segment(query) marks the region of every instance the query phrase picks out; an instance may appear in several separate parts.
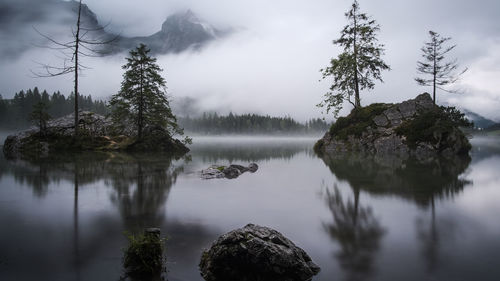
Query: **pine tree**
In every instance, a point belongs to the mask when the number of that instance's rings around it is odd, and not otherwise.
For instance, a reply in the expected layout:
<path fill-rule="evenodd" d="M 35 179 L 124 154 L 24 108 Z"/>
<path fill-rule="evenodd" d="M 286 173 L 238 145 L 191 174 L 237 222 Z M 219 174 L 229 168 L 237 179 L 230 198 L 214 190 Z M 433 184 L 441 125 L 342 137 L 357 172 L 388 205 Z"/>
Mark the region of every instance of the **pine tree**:
<path fill-rule="evenodd" d="M 166 84 L 165 79 L 159 74 L 162 70 L 156 63 L 156 59 L 148 55 L 150 51 L 144 44 L 140 44 L 136 49 L 130 51 L 126 64 L 122 67 L 125 71 L 120 91 L 112 97 L 110 104 L 113 110 L 112 114 L 113 122 L 123 128 L 125 125 L 123 120 L 133 120 L 137 134 L 138 140 L 143 138 L 144 129 L 148 127 L 165 129 L 171 135 L 175 133 L 182 134 L 182 130 L 177 126 L 177 121 L 171 110 L 166 94 Z"/>
<path fill-rule="evenodd" d="M 39 101 L 39 102 L 33 105 L 33 110 L 29 116 L 29 120 L 33 122 L 39 127 L 39 131 L 41 135 L 44 135 L 46 131 L 46 126 L 47 122 L 50 118 L 50 116 L 47 111 L 48 111 L 48 107 L 46 103 Z"/>
<path fill-rule="evenodd" d="M 424 61 L 417 61 L 417 73 L 431 77 L 429 78 L 425 78 L 419 77 L 415 78 L 417 83 L 422 86 L 433 86 L 433 100 L 436 104 L 436 89 L 440 89 L 447 92 L 457 92 L 453 90 L 448 90 L 443 87 L 455 83 L 468 68 L 457 74 L 456 72 L 459 66 L 456 59 L 446 62 L 445 61 L 445 56 L 456 47 L 456 45 L 446 46 L 445 43 L 452 39 L 449 37 L 443 37 L 435 31 L 429 31 L 430 41 L 425 43 L 423 47 L 421 48 Z"/>
<path fill-rule="evenodd" d="M 347 101 L 357 108 L 361 107 L 360 91 L 366 89 L 373 89 L 375 85 L 374 80 L 378 80 L 383 82 L 381 75 L 381 70 L 390 70 L 390 67 L 380 58 L 384 53 L 384 45 L 378 43 L 377 34 L 381 27 L 372 19 L 364 13 L 360 13 L 358 1 L 354 0 L 351 8 L 345 15 L 348 20 L 348 24 L 342 29 L 340 38 L 333 41 L 333 44 L 341 46 L 344 50 L 338 57 L 331 60 L 331 65 L 321 71 L 324 79 L 330 76 L 334 77 L 330 90 L 324 96 L 324 100 L 317 106 L 322 107 L 326 106 L 327 114 L 332 108 L 336 117 L 343 106 L 344 101 Z M 354 95 L 354 101 L 350 100 Z"/>

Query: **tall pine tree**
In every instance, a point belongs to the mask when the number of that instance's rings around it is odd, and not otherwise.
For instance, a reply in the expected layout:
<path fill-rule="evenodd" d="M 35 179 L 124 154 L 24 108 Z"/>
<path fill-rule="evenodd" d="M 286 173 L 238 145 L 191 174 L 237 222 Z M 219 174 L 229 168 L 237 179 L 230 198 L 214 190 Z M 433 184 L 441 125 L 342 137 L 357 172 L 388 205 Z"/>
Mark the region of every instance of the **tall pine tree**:
<path fill-rule="evenodd" d="M 165 130 L 171 135 L 175 133 L 182 133 L 182 130 L 178 127 L 176 118 L 172 112 L 166 94 L 166 84 L 165 79 L 159 74 L 162 70 L 156 63 L 156 58 L 147 55 L 150 51 L 144 44 L 140 44 L 136 49 L 130 51 L 126 64 L 122 67 L 125 71 L 120 91 L 112 97 L 110 104 L 112 108 L 112 114 L 113 122 L 122 129 L 127 126 L 126 120 L 133 121 L 138 139 L 142 139 L 145 128 L 160 128 Z"/>
<path fill-rule="evenodd" d="M 417 83 L 422 86 L 433 86 L 433 100 L 436 104 L 436 89 L 440 89 L 447 92 L 457 92 L 453 90 L 445 89 L 446 86 L 455 83 L 467 69 L 467 68 L 457 74 L 457 70 L 459 66 L 456 59 L 445 62 L 446 55 L 456 47 L 456 45 L 447 46 L 445 45 L 452 37 L 443 37 L 435 31 L 429 31 L 430 41 L 425 43 L 421 49 L 424 60 L 417 62 L 417 71 L 419 74 L 426 75 L 426 78 L 420 77 L 415 78 Z"/>
<path fill-rule="evenodd" d="M 366 89 L 373 89 L 375 85 L 374 80 L 378 80 L 382 82 L 381 73 L 382 70 L 390 70 L 390 67 L 380 58 L 384 53 L 384 45 L 378 43 L 377 34 L 381 27 L 372 19 L 364 13 L 360 12 L 358 1 L 355 0 L 350 9 L 345 15 L 348 19 L 348 23 L 341 32 L 341 37 L 333 41 L 334 44 L 342 47 L 343 51 L 338 57 L 331 60 L 331 65 L 321 71 L 324 79 L 330 76 L 334 79 L 330 89 L 324 96 L 324 100 L 317 106 L 322 107 L 326 106 L 327 114 L 332 108 L 336 117 L 343 105 L 344 101 L 348 101 L 356 108 L 361 107 L 360 91 Z M 351 99 L 354 95 L 354 101 Z"/>

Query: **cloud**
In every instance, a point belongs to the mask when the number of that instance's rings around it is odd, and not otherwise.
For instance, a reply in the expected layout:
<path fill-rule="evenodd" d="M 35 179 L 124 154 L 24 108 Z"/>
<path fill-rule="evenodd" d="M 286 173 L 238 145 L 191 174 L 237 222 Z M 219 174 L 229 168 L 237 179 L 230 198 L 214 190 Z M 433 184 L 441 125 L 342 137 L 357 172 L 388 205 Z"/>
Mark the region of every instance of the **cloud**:
<path fill-rule="evenodd" d="M 344 13 L 352 2 L 348 0 L 287 1 L 283 0 L 270 1 L 216 0 L 212 1 L 190 0 L 156 0 L 134 1 L 112 0 L 103 1 L 87 0 L 86 4 L 98 15 L 100 21 L 105 23 L 111 21 L 109 28 L 125 35 L 149 35 L 159 30 L 167 15 L 190 8 L 203 19 L 220 27 L 234 27 L 237 31 L 231 36 L 217 41 L 198 52 L 187 52 L 176 55 L 160 56 L 158 61 L 164 69 L 170 94 L 175 98 L 189 96 L 197 98 L 203 111 L 213 109 L 225 112 L 252 112 L 275 115 L 290 115 L 301 120 L 321 116 L 321 109 L 315 108 L 330 85 L 328 80 L 320 81 L 319 69 L 327 66 L 330 59 L 338 54 L 339 49 L 330 42 L 337 37 L 345 22 Z M 480 4 L 467 1 L 399 1 L 395 0 L 375 1 L 360 0 L 361 10 L 373 16 L 381 25 L 380 42 L 386 45 L 386 54 L 384 58 L 393 70 L 382 74 L 386 84 L 377 84 L 373 92 L 362 92 L 362 103 L 381 102 L 395 102 L 414 97 L 420 93 L 432 89 L 419 87 L 414 83 L 416 61 L 420 59 L 420 48 L 427 39 L 427 31 L 431 29 L 452 37 L 457 46 L 452 56 L 458 58 L 461 65 L 468 66 L 469 70 L 459 85 L 468 93 L 460 96 L 439 93 L 439 99 L 498 120 L 500 116 L 497 105 L 500 97 L 498 81 L 500 54 L 500 29 L 495 11 L 500 10 L 500 2 L 492 0 L 482 0 Z M 31 50 L 18 60 L 0 64 L 0 92 L 6 97 L 21 89 L 36 86 L 50 90 L 71 91 L 71 77 L 50 80 L 31 79 L 27 75 L 34 66 L 32 61 L 39 58 L 51 58 L 44 50 Z M 119 90 L 125 53 L 112 58 L 94 59 L 86 58 L 85 63 L 91 67 L 81 79 L 82 93 L 106 97 Z M 349 112 L 348 106 L 342 113 Z"/>

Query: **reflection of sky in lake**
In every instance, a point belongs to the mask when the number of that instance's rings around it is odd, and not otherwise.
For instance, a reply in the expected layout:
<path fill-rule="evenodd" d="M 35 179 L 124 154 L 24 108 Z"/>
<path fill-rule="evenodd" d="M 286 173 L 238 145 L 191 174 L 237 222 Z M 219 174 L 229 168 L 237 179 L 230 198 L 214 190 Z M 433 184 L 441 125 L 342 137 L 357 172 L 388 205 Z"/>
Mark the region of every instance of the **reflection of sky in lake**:
<path fill-rule="evenodd" d="M 216 139 L 195 140 L 189 162 L 182 159 L 172 161 L 163 157 L 114 155 L 77 157 L 33 163 L 22 161 L 8 161 L 0 158 L 0 280 L 117 280 L 121 273 L 121 248 L 127 244 L 122 231 L 135 231 L 154 223 L 169 237 L 167 244 L 168 280 L 201 280 L 197 268 L 200 252 L 221 234 L 251 222 L 275 228 L 308 252 L 323 270 L 312 280 L 497 280 L 500 270 L 496 265 L 500 257 L 500 224 L 497 217 L 500 212 L 500 148 L 483 141 L 475 144 L 471 162 L 439 162 L 423 165 L 406 162 L 404 167 L 357 158 L 322 160 L 310 151 L 314 140 L 254 139 L 232 138 L 221 141 Z M 225 165 L 231 163 L 246 165 L 254 161 L 260 166 L 256 174 L 245 173 L 236 179 L 201 180 L 198 171 L 213 164 Z M 75 176 L 79 182 L 75 194 Z"/>

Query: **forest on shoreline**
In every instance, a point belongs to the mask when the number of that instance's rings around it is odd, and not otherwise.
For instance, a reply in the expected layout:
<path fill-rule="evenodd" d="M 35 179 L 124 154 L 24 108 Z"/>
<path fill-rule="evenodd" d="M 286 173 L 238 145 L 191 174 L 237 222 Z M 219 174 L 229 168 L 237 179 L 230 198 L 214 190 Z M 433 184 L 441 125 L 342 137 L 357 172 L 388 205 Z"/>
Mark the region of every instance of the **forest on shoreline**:
<path fill-rule="evenodd" d="M 200 116 L 178 116 L 178 123 L 188 134 L 207 135 L 234 134 L 283 134 L 287 135 L 308 134 L 321 134 L 328 130 L 330 124 L 319 118 L 309 120 L 303 123 L 297 121 L 289 116 L 283 117 L 276 117 L 267 115 L 251 114 L 233 114 L 232 112 L 226 115 L 221 115 L 215 112 L 205 112 L 198 115 Z M 50 94 L 45 90 L 41 91 L 36 87 L 32 89 L 22 90 L 14 94 L 13 99 L 4 99 L 0 95 L 0 130 L 22 130 L 30 128 L 33 124 L 29 117 L 34 107 L 37 103 L 42 102 L 47 105 L 47 112 L 50 116 L 53 119 L 65 116 L 74 112 L 74 94 L 70 93 L 67 97 L 59 91 Z M 106 116 L 111 112 L 110 108 L 106 101 L 94 99 L 89 95 L 85 96 L 79 95 L 79 101 L 80 109 L 84 111 L 89 111 Z"/>

